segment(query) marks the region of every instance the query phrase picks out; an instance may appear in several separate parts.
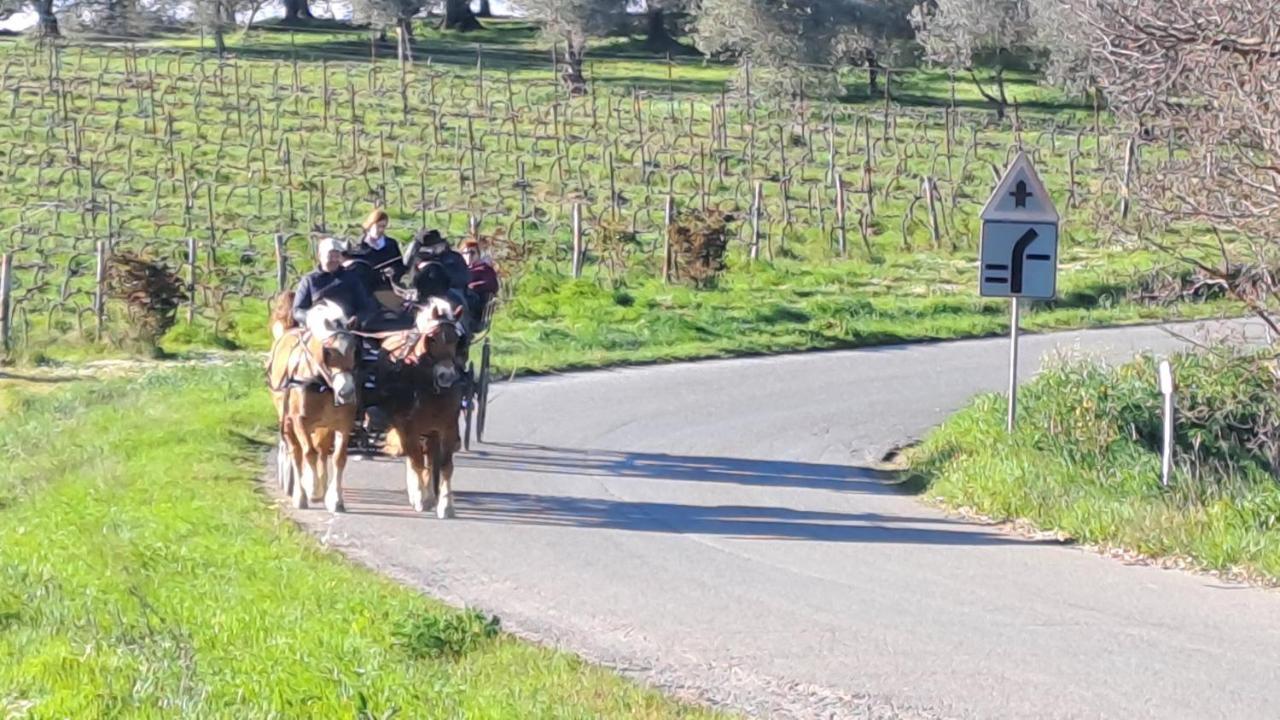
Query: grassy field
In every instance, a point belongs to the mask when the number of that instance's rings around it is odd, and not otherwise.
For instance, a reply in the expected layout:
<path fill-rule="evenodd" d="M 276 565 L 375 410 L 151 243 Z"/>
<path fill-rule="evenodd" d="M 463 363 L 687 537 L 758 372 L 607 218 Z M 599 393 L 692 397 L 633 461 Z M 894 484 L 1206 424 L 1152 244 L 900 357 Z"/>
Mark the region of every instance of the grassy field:
<path fill-rule="evenodd" d="M 1012 437 L 1004 431 L 1005 401 L 1000 396 L 984 396 L 936 430 L 910 456 L 914 478 L 928 496 L 952 507 L 967 508 L 997 519 L 1026 519 L 1040 528 L 1059 531 L 1083 543 L 1123 548 L 1149 556 L 1186 558 L 1199 567 L 1236 572 L 1270 583 L 1280 579 L 1280 489 L 1275 480 L 1277 464 L 1276 430 L 1280 409 L 1270 361 L 1263 357 L 1217 357 L 1190 353 L 1174 358 L 1179 418 L 1174 476 L 1167 489 L 1160 484 L 1160 404 L 1153 357 L 1146 357 L 1112 370 L 1082 361 L 1047 371 L 1019 392 L 1019 428 Z"/>
<path fill-rule="evenodd" d="M 82 717 L 321 717 L 628 718 L 711 717 L 708 713 L 679 705 L 563 654 L 532 647 L 502 634 L 482 615 L 447 608 L 330 554 L 273 509 L 256 484 L 273 415 L 256 364 L 159 371 L 138 379 L 59 385 L 0 383 L 0 452 L 7 460 L 0 474 L 0 716 L 7 718 Z"/>
<path fill-rule="evenodd" d="M 846 72 L 848 94 L 838 102 L 779 102 L 743 93 L 730 66 L 682 56 L 671 62 L 642 53 L 636 40 L 612 37 L 593 48 L 590 97 L 568 98 L 552 78 L 548 47 L 527 24 L 495 21 L 487 31 L 461 36 L 421 29 L 412 65 L 402 73 L 388 47 L 372 46 L 366 33 L 256 31 L 231 38 L 231 52 L 221 63 L 190 36 L 168 36 L 127 44 L 42 47 L 20 40 L 0 41 L 0 84 L 9 100 L 8 120 L 0 120 L 1 251 L 12 252 L 17 270 L 15 341 L 27 359 L 121 353 L 132 327 L 114 300 L 104 302 L 101 343 L 95 306 L 97 242 L 161 259 L 194 283 L 194 322 L 182 318 L 165 342 L 167 348 L 263 347 L 266 300 L 276 289 L 275 234 L 284 236 L 285 273 L 290 284 L 310 266 L 310 245 L 321 231 L 349 235 L 371 204 L 386 203 L 399 239 L 426 223 L 461 238 L 474 217 L 499 262 L 508 291 L 495 326 L 495 354 L 507 371 L 974 335 L 999 331 L 1005 304 L 975 299 L 976 213 L 1018 144 L 1034 156 L 1064 218 L 1062 299 L 1029 310 L 1028 326 L 1048 328 L 1148 319 L 1180 312 L 1134 302 L 1130 292 L 1162 259 L 1138 246 L 1118 214 L 1123 141 L 1087 107 L 1015 73 L 1009 86 L 1021 109 L 1000 123 L 971 85 L 936 71 L 895 72 L 890 100 L 867 93 L 856 72 Z M 734 212 L 727 270 L 717 287 L 698 291 L 661 282 L 664 205 L 669 194 L 678 212 L 718 209 Z M 571 278 L 571 207 L 582 208 L 585 261 L 581 279 Z M 749 261 L 752 197 L 761 185 L 760 259 Z M 834 178 L 845 179 L 845 248 L 840 250 Z M 936 230 L 922 186 L 933 183 Z M 1160 151 L 1150 149 L 1144 170 L 1158 172 Z M 1194 306 L 1180 311 L 1201 316 L 1217 309 Z"/>

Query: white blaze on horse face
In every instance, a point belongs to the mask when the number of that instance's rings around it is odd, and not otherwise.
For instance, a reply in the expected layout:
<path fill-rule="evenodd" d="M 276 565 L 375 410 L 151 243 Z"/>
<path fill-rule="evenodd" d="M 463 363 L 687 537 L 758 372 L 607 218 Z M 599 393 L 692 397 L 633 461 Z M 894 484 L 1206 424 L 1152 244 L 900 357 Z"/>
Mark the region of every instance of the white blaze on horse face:
<path fill-rule="evenodd" d="M 352 372 L 347 371 L 335 373 L 333 380 L 333 388 L 337 404 L 341 405 L 349 403 L 354 400 L 356 385 Z"/>
<path fill-rule="evenodd" d="M 415 326 L 418 331 L 428 335 L 436 330 L 440 324 L 447 322 L 451 323 L 456 321 L 451 304 L 447 300 L 437 297 L 431 297 L 419 310 L 415 318 Z"/>
<path fill-rule="evenodd" d="M 453 362 L 449 361 L 443 361 L 436 363 L 433 367 L 433 374 L 436 385 L 442 388 L 449 388 L 458 380 L 459 374 Z"/>

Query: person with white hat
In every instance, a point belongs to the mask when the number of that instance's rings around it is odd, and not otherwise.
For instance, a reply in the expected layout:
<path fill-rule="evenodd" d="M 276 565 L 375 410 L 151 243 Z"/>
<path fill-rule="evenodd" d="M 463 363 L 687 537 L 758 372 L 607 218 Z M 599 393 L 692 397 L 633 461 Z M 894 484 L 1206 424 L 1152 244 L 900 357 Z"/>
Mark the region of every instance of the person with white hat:
<path fill-rule="evenodd" d="M 365 285 L 359 274 L 342 268 L 342 258 L 343 244 L 335 238 L 325 237 L 318 242 L 317 251 L 318 268 L 302 278 L 296 289 L 292 311 L 295 319 L 299 324 L 305 324 L 307 311 L 321 300 L 330 300 L 338 304 L 349 318 L 357 324 L 363 323 L 375 310 L 371 292 Z"/>

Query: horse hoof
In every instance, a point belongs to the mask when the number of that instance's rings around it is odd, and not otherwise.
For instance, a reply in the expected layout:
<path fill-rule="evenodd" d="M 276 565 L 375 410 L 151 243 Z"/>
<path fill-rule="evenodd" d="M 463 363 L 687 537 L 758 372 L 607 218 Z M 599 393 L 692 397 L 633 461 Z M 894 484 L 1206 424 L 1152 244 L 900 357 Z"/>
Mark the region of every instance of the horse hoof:
<path fill-rule="evenodd" d="M 330 503 L 326 502 L 326 506 L 329 511 L 334 514 L 340 514 L 345 512 L 345 504 L 340 500 Z"/>
<path fill-rule="evenodd" d="M 439 520 L 455 518 L 455 512 L 452 504 L 444 504 L 442 503 L 437 506 L 437 516 Z"/>
<path fill-rule="evenodd" d="M 308 509 L 308 500 L 305 493 L 294 493 L 292 497 L 294 509 Z"/>
<path fill-rule="evenodd" d="M 419 498 L 410 502 L 416 512 L 422 513 L 427 511 L 428 507 L 424 500 Z"/>

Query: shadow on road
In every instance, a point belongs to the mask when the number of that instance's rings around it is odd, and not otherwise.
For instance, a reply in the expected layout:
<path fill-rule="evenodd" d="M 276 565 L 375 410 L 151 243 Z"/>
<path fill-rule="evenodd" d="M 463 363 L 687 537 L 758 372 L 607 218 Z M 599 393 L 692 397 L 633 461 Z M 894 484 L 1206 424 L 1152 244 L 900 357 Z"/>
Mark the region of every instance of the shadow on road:
<path fill-rule="evenodd" d="M 934 517 L 809 510 L 757 505 L 704 505 L 520 492 L 471 492 L 457 484 L 455 500 L 459 519 L 520 526 L 534 526 L 716 536 L 726 538 L 839 542 L 957 545 L 1040 544 L 969 523 Z M 484 469 L 498 472 L 611 477 L 698 482 L 723 482 L 875 493 L 894 493 L 889 474 L 851 466 L 644 453 L 568 449 L 522 444 L 487 445 L 496 449 L 457 456 L 458 480 L 466 477 L 467 470 Z M 358 515 L 412 517 L 403 489 L 348 487 L 349 508 Z"/>
<path fill-rule="evenodd" d="M 495 443 L 484 446 L 498 450 L 485 450 L 457 456 L 460 467 L 512 472 L 525 472 L 577 476 L 623 477 L 692 482 L 728 483 L 774 487 L 788 487 L 882 494 L 897 494 L 892 475 L 861 467 L 825 464 L 718 457 L 560 448 L 518 443 Z"/>

